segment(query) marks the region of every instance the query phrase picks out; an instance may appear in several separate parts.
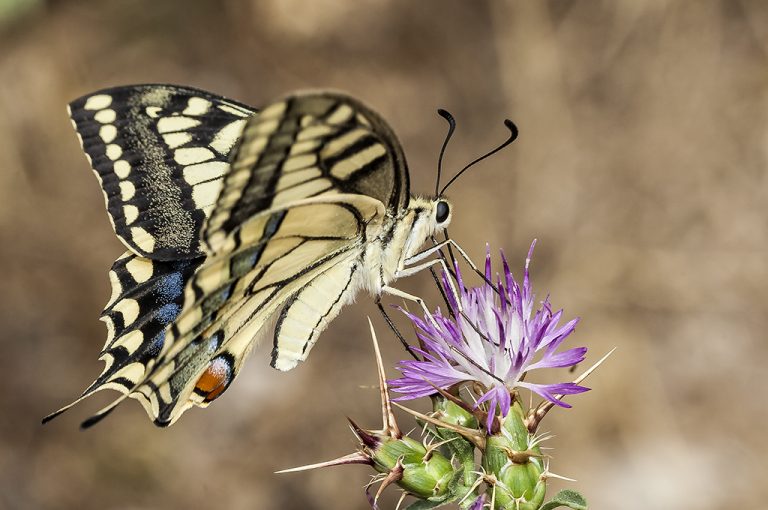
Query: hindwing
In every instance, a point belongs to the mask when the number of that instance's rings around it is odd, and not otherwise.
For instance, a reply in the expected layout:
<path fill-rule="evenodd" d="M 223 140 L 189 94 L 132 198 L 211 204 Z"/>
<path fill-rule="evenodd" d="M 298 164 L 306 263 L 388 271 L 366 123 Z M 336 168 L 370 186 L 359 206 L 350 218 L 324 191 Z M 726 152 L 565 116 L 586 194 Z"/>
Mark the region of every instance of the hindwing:
<path fill-rule="evenodd" d="M 137 85 L 103 90 L 76 100 L 69 105 L 71 119 L 104 192 L 108 212 L 116 234 L 129 249 L 138 255 L 158 260 L 200 257 L 200 228 L 218 196 L 224 174 L 228 171 L 230 154 L 248 118 L 254 115 L 255 109 L 200 90 L 170 85 Z"/>
<path fill-rule="evenodd" d="M 107 324 L 108 336 L 99 358 L 106 363 L 100 376 L 85 390 L 79 399 L 46 418 L 46 422 L 83 399 L 103 389 L 113 389 L 126 394 L 133 390 L 136 384 L 153 366 L 165 343 L 166 328 L 176 319 L 182 309 L 184 288 L 204 259 L 200 258 L 164 262 L 140 257 L 129 251 L 116 260 L 109 273 L 112 290 L 112 295 L 100 318 Z"/>
<path fill-rule="evenodd" d="M 227 238 L 220 254 L 206 259 L 186 285 L 181 312 L 165 330 L 163 345 L 141 376 L 130 381 L 134 384 L 127 395 L 139 399 L 156 424 L 166 426 L 174 422 L 185 410 L 194 405 L 205 407 L 225 390 L 236 376 L 248 352 L 267 331 L 266 324 L 284 310 L 279 323 L 288 325 L 294 318 L 285 310 L 297 310 L 298 302 L 311 313 L 304 318 L 313 323 L 313 329 L 286 327 L 276 333 L 274 360 L 282 360 L 281 345 L 289 345 L 288 356 L 278 368 L 290 368 L 308 353 L 314 340 L 343 305 L 351 300 L 359 288 L 352 279 L 369 236 L 376 235 L 385 211 L 381 203 L 371 198 L 357 195 L 338 195 L 304 200 L 254 215 Z M 93 424 L 113 409 L 121 398 L 85 423 Z M 345 274 L 347 279 L 344 286 L 336 285 L 337 278 Z"/>

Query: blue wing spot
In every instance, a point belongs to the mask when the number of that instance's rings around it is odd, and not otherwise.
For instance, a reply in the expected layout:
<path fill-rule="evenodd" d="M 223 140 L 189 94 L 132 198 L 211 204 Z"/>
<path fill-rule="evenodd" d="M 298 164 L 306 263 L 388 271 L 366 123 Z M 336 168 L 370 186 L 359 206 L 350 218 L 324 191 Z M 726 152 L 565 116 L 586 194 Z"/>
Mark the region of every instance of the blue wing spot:
<path fill-rule="evenodd" d="M 148 347 L 146 353 L 148 356 L 153 358 L 159 355 L 163 347 L 165 339 L 165 330 L 163 330 L 154 337 L 151 344 Z"/>
<path fill-rule="evenodd" d="M 182 295 L 184 281 L 181 272 L 175 272 L 169 274 L 163 278 L 163 281 L 158 284 L 158 293 L 160 298 L 166 302 L 174 300 Z"/>
<path fill-rule="evenodd" d="M 176 303 L 168 303 L 159 308 L 156 313 L 155 317 L 158 321 L 164 325 L 166 325 L 173 321 L 179 314 L 182 308 Z"/>

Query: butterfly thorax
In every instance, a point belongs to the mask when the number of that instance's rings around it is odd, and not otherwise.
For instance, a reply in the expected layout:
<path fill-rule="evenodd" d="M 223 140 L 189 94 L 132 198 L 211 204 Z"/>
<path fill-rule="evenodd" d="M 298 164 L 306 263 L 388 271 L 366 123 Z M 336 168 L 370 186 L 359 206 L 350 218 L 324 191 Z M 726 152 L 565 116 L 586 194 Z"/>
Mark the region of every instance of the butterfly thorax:
<path fill-rule="evenodd" d="M 432 235 L 445 228 L 450 221 L 450 217 L 440 223 L 436 218 L 436 206 L 442 200 L 417 197 L 412 196 L 407 207 L 401 211 L 388 213 L 375 238 L 365 250 L 362 263 L 361 287 L 376 295 L 380 295 L 384 287 L 396 279 L 405 266 L 406 260 L 420 252 L 424 244 Z"/>

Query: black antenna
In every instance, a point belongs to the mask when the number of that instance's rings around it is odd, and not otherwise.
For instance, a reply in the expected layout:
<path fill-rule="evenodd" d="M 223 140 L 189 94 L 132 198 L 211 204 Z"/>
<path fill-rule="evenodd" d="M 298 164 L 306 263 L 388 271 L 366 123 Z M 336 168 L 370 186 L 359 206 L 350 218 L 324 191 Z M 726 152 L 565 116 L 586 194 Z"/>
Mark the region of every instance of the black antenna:
<path fill-rule="evenodd" d="M 513 142 L 518 136 L 519 132 L 517 127 L 510 119 L 505 119 L 504 124 L 510 132 L 510 136 L 506 141 L 496 148 L 482 156 L 479 157 L 468 164 L 455 175 L 439 192 L 438 196 L 441 196 L 450 185 L 454 182 L 467 170 L 471 167 L 501 150 Z"/>
<path fill-rule="evenodd" d="M 437 113 L 447 121 L 449 125 L 449 129 L 441 148 L 438 162 L 437 181 L 436 180 L 435 194 L 437 197 L 440 183 L 443 158 L 447 145 L 453 134 L 456 126 L 456 122 L 453 116 L 447 111 L 443 109 L 438 109 Z"/>

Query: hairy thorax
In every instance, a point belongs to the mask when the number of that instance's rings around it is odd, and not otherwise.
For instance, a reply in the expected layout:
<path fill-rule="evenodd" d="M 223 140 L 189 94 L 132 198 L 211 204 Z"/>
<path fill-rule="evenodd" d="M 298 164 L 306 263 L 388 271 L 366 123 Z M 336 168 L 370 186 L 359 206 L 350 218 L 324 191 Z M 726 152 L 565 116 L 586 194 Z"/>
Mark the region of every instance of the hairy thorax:
<path fill-rule="evenodd" d="M 406 260 L 420 252 L 428 238 L 435 233 L 438 228 L 434 221 L 433 201 L 420 198 L 412 197 L 411 203 L 406 209 L 396 216 L 388 214 L 378 230 L 374 235 L 374 241 L 368 245 L 363 256 L 360 278 L 360 286 L 375 295 L 381 295 L 383 288 L 393 282 L 404 268 Z"/>

